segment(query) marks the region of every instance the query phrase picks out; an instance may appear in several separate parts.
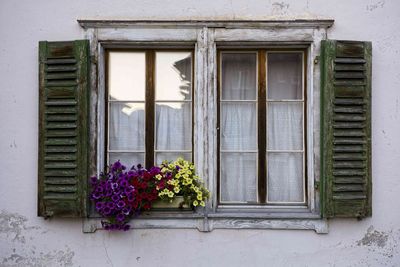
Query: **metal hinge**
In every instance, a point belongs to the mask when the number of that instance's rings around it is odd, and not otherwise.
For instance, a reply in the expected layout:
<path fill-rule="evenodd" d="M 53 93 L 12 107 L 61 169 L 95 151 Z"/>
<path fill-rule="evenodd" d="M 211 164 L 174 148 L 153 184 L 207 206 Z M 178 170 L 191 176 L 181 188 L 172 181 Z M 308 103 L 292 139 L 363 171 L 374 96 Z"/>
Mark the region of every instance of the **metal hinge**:
<path fill-rule="evenodd" d="M 319 190 L 320 188 L 320 181 L 314 181 L 314 186 L 315 190 Z"/>

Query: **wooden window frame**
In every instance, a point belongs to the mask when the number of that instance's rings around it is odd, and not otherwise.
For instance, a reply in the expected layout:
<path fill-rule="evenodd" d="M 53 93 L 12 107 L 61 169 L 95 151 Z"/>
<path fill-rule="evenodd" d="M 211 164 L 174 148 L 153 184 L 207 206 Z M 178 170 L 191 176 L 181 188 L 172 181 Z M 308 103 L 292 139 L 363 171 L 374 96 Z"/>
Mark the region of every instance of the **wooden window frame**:
<path fill-rule="evenodd" d="M 303 206 L 307 205 L 307 162 L 306 158 L 307 154 L 307 98 L 306 90 L 307 86 L 307 48 L 302 47 L 284 48 L 269 47 L 249 48 L 237 47 L 239 48 L 222 48 L 217 50 L 217 144 L 217 197 L 219 207 L 228 206 L 240 206 L 244 207 L 261 206 L 267 207 L 272 206 Z M 220 144 L 221 134 L 220 129 L 221 101 L 222 88 L 221 83 L 222 67 L 221 62 L 222 58 L 222 54 L 228 54 L 231 53 L 255 53 L 257 58 L 256 65 L 256 86 L 257 90 L 255 99 L 257 113 L 256 122 L 257 132 L 256 136 L 257 140 L 257 179 L 256 183 L 257 203 L 242 203 L 234 201 L 227 202 L 221 200 L 221 148 Z M 267 106 L 268 102 L 272 102 L 277 101 L 268 99 L 267 94 L 268 89 L 267 81 L 268 53 L 302 53 L 302 98 L 293 102 L 301 102 L 303 106 L 303 148 L 301 152 L 303 156 L 303 172 L 302 176 L 303 184 L 303 202 L 276 202 L 268 201 L 268 185 L 267 168 L 268 170 L 267 156 L 268 152 L 267 147 L 267 119 L 268 115 Z"/>
<path fill-rule="evenodd" d="M 320 68 L 319 57 L 321 40 L 327 39 L 327 29 L 333 25 L 333 20 L 322 20 L 242 21 L 238 20 L 220 21 L 169 21 L 129 20 L 123 21 L 101 20 L 77 20 L 85 32 L 86 38 L 90 40 L 91 66 L 90 114 L 89 165 L 89 172 L 93 174 L 101 172 L 104 166 L 104 105 L 105 90 L 104 53 L 105 49 L 124 48 L 140 48 L 144 49 L 161 47 L 170 48 L 194 48 L 194 73 L 196 77 L 193 81 L 194 91 L 193 97 L 194 121 L 193 158 L 198 173 L 204 180 L 206 185 L 212 194 L 204 209 L 197 209 L 192 212 L 146 212 L 132 222 L 134 229 L 165 228 L 190 228 L 202 231 L 211 231 L 215 229 L 309 229 L 321 233 L 328 233 L 327 220 L 321 219 L 319 190 L 320 178 L 320 146 L 319 141 L 320 129 Z M 309 165 L 307 169 L 307 206 L 222 206 L 218 204 L 217 189 L 217 49 L 233 48 L 259 48 L 265 47 L 282 48 L 304 47 L 309 52 L 306 64 L 307 74 L 307 129 L 307 161 Z M 83 232 L 92 232 L 101 227 L 100 219 L 92 217 L 83 221 Z"/>
<path fill-rule="evenodd" d="M 122 49 L 114 48 L 105 49 L 104 53 L 105 55 L 105 109 L 104 113 L 105 117 L 104 149 L 105 153 L 104 162 L 104 166 L 108 166 L 112 162 L 109 162 L 109 108 L 110 104 L 109 97 L 109 55 L 113 52 L 140 52 L 145 53 L 145 100 L 136 102 L 145 103 L 145 125 L 144 129 L 145 133 L 145 148 L 144 146 L 145 161 L 136 163 L 134 164 L 142 164 L 148 169 L 155 165 L 156 160 L 155 155 L 156 150 L 155 145 L 156 134 L 155 127 L 155 111 L 156 101 L 155 93 L 156 53 L 159 52 L 187 52 L 191 54 L 191 60 L 192 64 L 191 69 L 192 74 L 191 89 L 191 100 L 182 102 L 191 102 L 191 119 L 192 123 L 191 128 L 191 149 L 190 151 L 192 159 L 194 158 L 193 139 L 194 138 L 193 131 L 193 114 L 194 109 L 193 105 L 194 99 L 194 85 L 193 87 L 195 77 L 194 68 L 194 50 L 187 48 L 172 48 L 156 47 L 151 49 L 137 48 L 123 48 Z M 179 101 L 171 100 L 170 102 L 181 102 Z M 170 151 L 173 153 L 177 151 Z"/>

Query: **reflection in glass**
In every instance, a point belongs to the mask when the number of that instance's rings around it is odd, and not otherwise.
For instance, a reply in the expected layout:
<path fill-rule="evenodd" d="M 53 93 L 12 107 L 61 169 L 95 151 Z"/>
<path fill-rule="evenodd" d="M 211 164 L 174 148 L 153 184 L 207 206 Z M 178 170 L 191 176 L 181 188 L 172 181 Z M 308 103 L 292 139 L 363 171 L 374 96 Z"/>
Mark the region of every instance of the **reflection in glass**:
<path fill-rule="evenodd" d="M 109 52 L 108 73 L 108 80 L 109 100 L 120 100 L 143 101 L 145 100 L 145 52 Z"/>
<path fill-rule="evenodd" d="M 256 202 L 257 200 L 256 186 L 257 176 L 257 153 L 221 153 L 221 201 L 226 202 Z"/>
<path fill-rule="evenodd" d="M 156 139 L 155 150 L 191 150 L 192 142 L 192 126 L 191 103 L 173 102 L 164 102 L 156 104 L 156 118 L 155 127 Z"/>
<path fill-rule="evenodd" d="M 221 76 L 222 84 L 222 100 L 256 100 L 256 81 L 257 77 L 256 73 L 257 65 L 257 53 L 222 53 L 222 78 Z"/>
<path fill-rule="evenodd" d="M 156 100 L 173 100 L 171 101 L 187 100 L 191 100 L 192 65 L 191 52 L 156 52 L 156 65 L 155 69 L 156 75 L 155 83 L 156 93 Z"/>
<path fill-rule="evenodd" d="M 303 150 L 303 104 L 294 102 L 268 102 L 268 116 L 267 120 L 268 124 L 267 135 L 268 150 Z"/>
<path fill-rule="evenodd" d="M 231 103 L 223 102 L 221 105 L 221 116 L 220 120 L 221 130 L 221 150 L 252 150 L 257 149 L 256 118 L 257 114 L 256 107 L 256 103 Z"/>
<path fill-rule="evenodd" d="M 145 107 L 144 103 L 110 102 L 109 119 L 109 150 L 144 150 L 145 136 L 145 113 L 144 109 Z"/>
<path fill-rule="evenodd" d="M 268 153 L 268 187 L 268 201 L 275 202 L 303 202 L 304 198 L 303 179 L 303 157 L 302 153 Z"/>
<path fill-rule="evenodd" d="M 268 53 L 267 77 L 268 87 L 267 91 L 268 93 L 268 99 L 273 99 L 277 100 L 282 99 L 302 99 L 302 53 Z"/>

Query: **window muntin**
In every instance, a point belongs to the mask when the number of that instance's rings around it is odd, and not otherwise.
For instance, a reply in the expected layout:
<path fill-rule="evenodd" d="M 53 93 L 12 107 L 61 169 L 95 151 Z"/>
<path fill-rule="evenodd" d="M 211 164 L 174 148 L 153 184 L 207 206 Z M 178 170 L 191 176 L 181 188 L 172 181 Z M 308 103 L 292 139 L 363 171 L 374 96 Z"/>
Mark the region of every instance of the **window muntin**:
<path fill-rule="evenodd" d="M 305 178 L 305 105 L 304 101 L 305 75 L 305 50 L 280 51 L 260 49 L 255 51 L 245 51 L 241 50 L 229 51 L 219 51 L 218 56 L 219 76 L 218 105 L 218 123 L 219 133 L 218 137 L 219 177 L 218 182 L 219 204 L 224 204 L 304 205 L 306 201 Z M 226 145 L 227 129 L 231 129 L 231 139 L 236 141 L 232 142 L 228 150 Z M 253 55 L 254 64 L 250 67 L 245 55 Z M 252 113 L 246 112 L 246 106 L 254 105 Z M 225 106 L 232 103 L 236 105 L 228 112 Z M 249 135 L 251 140 L 249 144 L 243 142 Z M 230 113 L 231 121 L 229 122 L 225 113 Z M 254 93 L 248 88 L 255 88 Z M 250 126 L 255 120 L 255 127 Z"/>
<path fill-rule="evenodd" d="M 111 50 L 107 51 L 106 71 L 107 75 L 107 108 L 106 112 L 107 126 L 107 164 L 120 159 L 125 165 L 143 163 L 148 167 L 160 163 L 163 159 L 172 160 L 181 157 L 192 161 L 192 89 L 193 55 L 192 51 L 160 50 L 139 51 L 135 50 L 127 51 Z"/>

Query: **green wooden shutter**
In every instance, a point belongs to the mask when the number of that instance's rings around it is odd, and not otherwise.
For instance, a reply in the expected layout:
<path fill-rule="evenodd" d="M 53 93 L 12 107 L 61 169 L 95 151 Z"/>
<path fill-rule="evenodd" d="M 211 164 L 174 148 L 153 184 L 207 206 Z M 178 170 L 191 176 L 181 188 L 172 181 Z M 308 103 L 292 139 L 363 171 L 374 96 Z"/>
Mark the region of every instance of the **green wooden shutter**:
<path fill-rule="evenodd" d="M 371 42 L 324 40 L 321 44 L 321 176 L 322 186 L 321 190 L 322 208 L 322 216 L 327 217 L 353 217 L 362 218 L 371 215 L 371 88 Z"/>
<path fill-rule="evenodd" d="M 39 141 L 38 192 L 38 215 L 45 217 L 57 216 L 64 217 L 82 217 L 86 215 L 86 194 L 87 176 L 88 122 L 89 40 L 84 40 L 65 42 L 48 42 L 44 41 L 39 43 Z"/>

